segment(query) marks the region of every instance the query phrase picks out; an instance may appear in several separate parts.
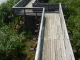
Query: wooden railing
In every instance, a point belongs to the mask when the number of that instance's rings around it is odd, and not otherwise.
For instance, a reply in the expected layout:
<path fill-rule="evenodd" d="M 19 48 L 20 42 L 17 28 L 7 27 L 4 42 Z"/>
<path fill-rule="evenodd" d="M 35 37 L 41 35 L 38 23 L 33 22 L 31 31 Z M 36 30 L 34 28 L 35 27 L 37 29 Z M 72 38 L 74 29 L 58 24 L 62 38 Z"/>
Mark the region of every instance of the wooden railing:
<path fill-rule="evenodd" d="M 33 7 L 45 7 L 46 12 L 47 11 L 50 11 L 59 10 L 59 4 L 57 3 L 51 4 L 53 3 L 33 3 L 33 5 L 32 3 Z M 62 4 L 62 5 L 64 9 L 65 4 Z"/>
<path fill-rule="evenodd" d="M 62 30 L 64 37 L 64 41 L 65 45 L 64 43 L 65 47 L 67 60 L 75 60 L 73 52 L 69 38 L 67 30 L 65 21 L 62 9 L 61 2 L 59 5 L 59 11 L 61 24 Z"/>
<path fill-rule="evenodd" d="M 15 7 L 11 8 L 13 9 L 13 15 L 18 16 L 18 15 L 21 16 L 32 13 L 38 14 L 36 13 L 42 13 L 42 10 L 44 10 L 40 7 L 27 8 L 25 7 Z"/>
<path fill-rule="evenodd" d="M 25 5 L 26 5 L 32 0 L 20 0 L 18 3 L 13 6 L 13 8 L 16 7 L 25 7 Z"/>
<path fill-rule="evenodd" d="M 40 28 L 39 33 L 37 46 L 36 50 L 35 59 L 33 60 L 42 60 L 42 54 L 43 44 L 44 36 L 45 24 L 45 8 L 43 8 L 43 10 L 41 20 Z"/>

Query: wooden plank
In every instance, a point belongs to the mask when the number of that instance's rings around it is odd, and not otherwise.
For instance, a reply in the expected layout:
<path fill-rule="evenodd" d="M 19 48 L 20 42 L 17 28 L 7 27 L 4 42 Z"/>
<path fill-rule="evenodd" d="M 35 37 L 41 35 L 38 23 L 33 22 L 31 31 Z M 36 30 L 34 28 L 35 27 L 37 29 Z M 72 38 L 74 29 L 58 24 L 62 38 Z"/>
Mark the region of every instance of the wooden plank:
<path fill-rule="evenodd" d="M 44 26 L 45 22 L 45 8 L 43 8 L 43 13 L 42 14 L 40 27 L 38 39 L 37 48 L 36 49 L 35 60 L 41 60 L 42 58 L 42 52 L 43 44 L 44 34 L 44 30 L 45 24 Z"/>
<path fill-rule="evenodd" d="M 33 7 L 32 4 L 33 2 L 34 4 L 35 0 L 32 0 L 24 7 L 29 8 Z"/>
<path fill-rule="evenodd" d="M 25 5 L 26 5 L 32 0 L 21 0 L 12 7 L 25 7 Z"/>
<path fill-rule="evenodd" d="M 52 3 L 54 4 L 50 3 L 33 3 L 33 5 L 32 3 L 33 7 L 45 7 L 45 10 L 48 11 L 48 10 L 51 11 L 56 10 L 54 9 L 59 10 L 59 4 L 57 3 Z M 65 4 L 62 4 L 62 8 L 65 8 Z"/>
<path fill-rule="evenodd" d="M 62 33 L 61 25 L 60 20 L 59 11 L 54 11 L 52 12 L 46 12 L 45 14 L 46 20 L 45 24 L 45 28 L 44 41 L 43 47 L 42 60 L 68 60 L 66 58 L 66 54 L 65 49 L 63 37 L 64 37 Z"/>
<path fill-rule="evenodd" d="M 65 20 L 63 14 L 61 3 L 60 2 L 59 7 L 60 18 L 62 30 L 64 37 L 64 41 L 65 45 L 64 43 L 66 51 L 67 60 L 75 60 L 73 52 L 69 38 L 68 33 L 66 26 Z"/>
<path fill-rule="evenodd" d="M 33 3 L 33 7 L 45 7 L 45 10 L 47 11 L 49 11 L 47 10 L 52 11 L 59 8 L 59 4 L 55 4 L 45 3 Z"/>
<path fill-rule="evenodd" d="M 28 13 L 24 15 L 28 16 L 36 16 L 36 13 Z M 17 13 L 18 14 L 14 14 L 18 16 L 23 16 L 24 14 Z M 43 14 L 41 13 L 37 13 L 37 16 L 41 16 Z"/>

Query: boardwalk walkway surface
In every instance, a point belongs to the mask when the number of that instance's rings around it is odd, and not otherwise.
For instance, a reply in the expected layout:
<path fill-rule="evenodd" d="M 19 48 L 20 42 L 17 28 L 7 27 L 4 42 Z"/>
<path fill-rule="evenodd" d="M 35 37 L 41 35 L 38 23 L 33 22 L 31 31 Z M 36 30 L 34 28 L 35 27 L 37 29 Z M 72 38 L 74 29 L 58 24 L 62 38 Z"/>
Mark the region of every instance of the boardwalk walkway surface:
<path fill-rule="evenodd" d="M 36 2 L 34 1 L 36 0 L 32 0 L 24 7 L 28 8 L 32 8 L 32 3 Z"/>
<path fill-rule="evenodd" d="M 46 20 L 45 25 L 45 29 L 44 38 L 43 51 L 42 56 L 42 60 L 67 60 L 66 57 L 65 49 L 64 42 L 63 38 L 64 40 L 61 27 L 60 18 L 58 10 L 57 12 L 46 12 L 45 15 Z"/>

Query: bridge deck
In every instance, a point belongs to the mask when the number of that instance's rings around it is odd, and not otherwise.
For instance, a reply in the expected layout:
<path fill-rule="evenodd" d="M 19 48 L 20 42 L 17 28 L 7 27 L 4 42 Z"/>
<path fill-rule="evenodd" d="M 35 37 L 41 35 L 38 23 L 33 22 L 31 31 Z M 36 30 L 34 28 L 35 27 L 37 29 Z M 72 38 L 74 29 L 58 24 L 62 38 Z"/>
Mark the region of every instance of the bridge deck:
<path fill-rule="evenodd" d="M 45 15 L 46 20 L 45 24 L 45 28 L 44 39 L 43 49 L 42 56 L 42 60 L 68 60 L 66 58 L 66 54 L 65 49 L 64 42 L 63 38 L 64 39 L 62 32 L 60 20 L 59 12 L 48 12 L 50 13 L 46 12 Z"/>
<path fill-rule="evenodd" d="M 25 7 L 30 8 L 34 7 L 32 5 L 33 2 L 34 4 L 35 0 L 31 0 Z"/>

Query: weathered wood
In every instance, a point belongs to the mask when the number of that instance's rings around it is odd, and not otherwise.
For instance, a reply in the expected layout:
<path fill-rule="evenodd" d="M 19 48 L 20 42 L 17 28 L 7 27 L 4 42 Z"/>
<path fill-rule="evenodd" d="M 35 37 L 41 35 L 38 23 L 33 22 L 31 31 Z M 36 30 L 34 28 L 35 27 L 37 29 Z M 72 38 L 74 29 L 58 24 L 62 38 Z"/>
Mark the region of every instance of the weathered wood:
<path fill-rule="evenodd" d="M 36 51 L 36 49 L 34 48 L 30 48 L 30 51 Z"/>
<path fill-rule="evenodd" d="M 48 11 L 52 11 L 57 9 L 58 11 L 59 9 L 59 4 L 57 3 L 52 3 L 54 4 L 50 3 L 33 3 L 33 5 L 32 3 L 33 7 L 45 7 L 45 10 Z M 62 5 L 64 9 L 65 4 L 62 4 Z"/>
<path fill-rule="evenodd" d="M 40 32 L 38 31 L 40 30 L 35 30 L 36 33 Z"/>
<path fill-rule="evenodd" d="M 20 0 L 18 3 L 13 6 L 14 7 L 24 7 L 32 0 Z"/>
<path fill-rule="evenodd" d="M 70 38 L 70 42 L 73 42 L 72 38 L 71 40 Z"/>
<path fill-rule="evenodd" d="M 66 54 L 65 49 L 64 42 L 63 38 L 64 40 L 64 37 L 62 33 L 61 25 L 60 20 L 59 11 L 52 11 L 54 12 L 50 11 L 52 12 L 45 12 L 45 19 L 46 17 L 45 28 L 44 38 L 43 51 L 42 56 L 42 60 L 68 60 L 66 58 Z"/>
<path fill-rule="evenodd" d="M 36 24 L 36 26 L 39 26 L 41 24 Z"/>
<path fill-rule="evenodd" d="M 77 53 L 77 51 L 75 50 L 72 51 L 75 53 Z"/>
<path fill-rule="evenodd" d="M 37 48 L 36 49 L 35 60 L 41 60 L 42 58 L 42 51 L 43 45 L 44 33 L 45 21 L 45 8 L 43 8 L 43 10 L 42 14 L 40 27 L 38 39 Z"/>
<path fill-rule="evenodd" d="M 68 30 L 68 34 L 71 34 L 70 30 L 69 32 Z"/>
<path fill-rule="evenodd" d="M 36 8 L 37 10 L 37 16 L 41 16 L 42 15 L 42 11 L 43 9 L 38 7 L 32 8 L 19 7 L 14 7 L 12 8 L 14 12 L 13 13 L 16 17 L 17 15 L 20 16 L 20 15 L 23 16 L 24 14 L 25 13 L 25 15 L 34 16 L 36 16 Z M 25 12 L 24 11 L 25 9 Z"/>
<path fill-rule="evenodd" d="M 26 14 L 25 15 L 28 16 L 36 16 L 36 13 L 28 13 Z M 22 14 L 18 13 L 19 14 L 15 14 L 15 16 L 24 16 L 24 14 Z M 37 16 L 41 16 L 43 14 L 41 13 L 37 13 Z"/>
<path fill-rule="evenodd" d="M 37 38 L 33 38 L 33 41 L 37 41 L 39 39 Z"/>
<path fill-rule="evenodd" d="M 32 4 L 33 2 L 34 4 L 35 0 L 32 0 L 24 7 L 29 8 L 33 7 Z"/>
<path fill-rule="evenodd" d="M 65 44 L 64 43 L 66 52 L 67 60 L 75 60 L 72 48 L 70 42 L 67 29 L 66 26 L 66 25 L 63 13 L 61 4 L 60 2 L 59 7 L 60 18 L 62 29 L 62 31 L 64 36 L 64 40 Z"/>
<path fill-rule="evenodd" d="M 69 27 L 69 25 L 66 25 L 66 27 Z"/>

